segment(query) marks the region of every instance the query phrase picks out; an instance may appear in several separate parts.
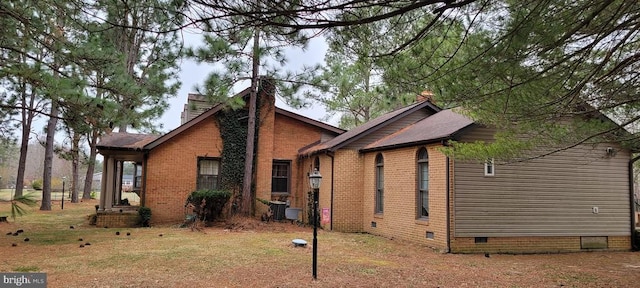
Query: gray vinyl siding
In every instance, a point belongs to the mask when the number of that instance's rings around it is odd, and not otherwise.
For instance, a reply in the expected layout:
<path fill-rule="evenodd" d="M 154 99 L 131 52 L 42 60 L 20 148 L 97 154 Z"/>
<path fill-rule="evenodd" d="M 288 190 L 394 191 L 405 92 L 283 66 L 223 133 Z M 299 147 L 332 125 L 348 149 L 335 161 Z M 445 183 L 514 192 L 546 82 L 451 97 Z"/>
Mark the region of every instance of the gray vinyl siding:
<path fill-rule="evenodd" d="M 357 150 L 384 137 L 394 133 L 431 115 L 426 109 L 421 109 L 398 119 L 392 123 L 385 123 L 381 125 L 385 125 L 379 129 L 367 134 L 351 143 L 348 144 L 343 148 Z"/>
<path fill-rule="evenodd" d="M 615 144 L 600 144 L 595 146 L 583 145 L 538 159 L 525 162 L 495 166 L 495 176 L 484 176 L 484 163 L 477 163 L 456 161 L 454 167 L 454 184 L 455 237 L 506 237 L 529 236 L 625 236 L 630 235 L 630 217 L 628 177 L 628 163 L 631 153 Z M 491 130 L 484 128 L 477 128 L 468 135 L 467 140 L 478 139 L 490 139 Z M 605 149 L 612 146 L 619 152 L 613 157 L 606 157 Z M 598 207 L 599 214 L 592 213 L 593 207 Z"/>

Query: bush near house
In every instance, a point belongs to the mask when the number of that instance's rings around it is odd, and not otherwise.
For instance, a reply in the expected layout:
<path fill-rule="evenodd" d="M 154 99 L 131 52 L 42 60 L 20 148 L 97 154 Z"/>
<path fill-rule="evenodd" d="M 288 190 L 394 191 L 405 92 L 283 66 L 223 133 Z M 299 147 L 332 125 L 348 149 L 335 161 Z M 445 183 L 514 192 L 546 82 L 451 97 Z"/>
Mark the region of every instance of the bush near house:
<path fill-rule="evenodd" d="M 145 207 L 143 206 L 138 209 L 138 213 L 140 217 L 140 223 L 142 227 L 150 227 L 150 222 L 152 214 L 151 210 L 149 207 Z"/>
<path fill-rule="evenodd" d="M 230 191 L 218 190 L 198 190 L 192 192 L 187 199 L 185 206 L 191 206 L 195 215 L 197 220 L 210 222 L 213 221 L 220 216 L 225 205 L 230 198 L 232 194 Z"/>

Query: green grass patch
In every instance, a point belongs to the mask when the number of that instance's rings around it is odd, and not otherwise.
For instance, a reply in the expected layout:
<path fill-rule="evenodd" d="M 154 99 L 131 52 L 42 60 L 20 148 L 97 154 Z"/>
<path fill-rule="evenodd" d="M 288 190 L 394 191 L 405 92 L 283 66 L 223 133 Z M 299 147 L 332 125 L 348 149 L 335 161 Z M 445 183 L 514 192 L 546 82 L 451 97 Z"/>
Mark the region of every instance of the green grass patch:
<path fill-rule="evenodd" d="M 40 271 L 40 268 L 36 266 L 20 266 L 13 268 L 13 271 L 18 272 L 35 272 Z"/>

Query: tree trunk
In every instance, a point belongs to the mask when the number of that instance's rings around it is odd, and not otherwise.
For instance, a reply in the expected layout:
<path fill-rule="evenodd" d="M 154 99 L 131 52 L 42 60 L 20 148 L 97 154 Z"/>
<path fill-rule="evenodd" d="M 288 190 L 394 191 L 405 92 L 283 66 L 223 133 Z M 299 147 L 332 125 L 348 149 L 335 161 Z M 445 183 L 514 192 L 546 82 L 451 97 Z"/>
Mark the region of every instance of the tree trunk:
<path fill-rule="evenodd" d="M 249 109 L 246 146 L 245 161 L 242 197 L 242 206 L 240 211 L 246 216 L 250 216 L 253 209 L 253 199 L 251 190 L 253 177 L 254 146 L 255 136 L 256 110 L 259 61 L 260 57 L 259 52 L 259 45 L 260 29 L 256 28 L 254 35 L 252 72 L 251 87 L 249 103 Z"/>
<path fill-rule="evenodd" d="M 78 193 L 79 173 L 79 143 L 81 139 L 80 134 L 74 131 L 73 133 L 73 137 L 71 150 L 72 156 L 71 154 L 72 164 L 72 174 L 71 193 L 71 203 L 78 203 L 79 201 Z"/>
<path fill-rule="evenodd" d="M 87 200 L 91 199 L 92 184 L 93 176 L 95 170 L 95 166 L 97 153 L 96 144 L 97 144 L 98 132 L 94 129 L 91 134 L 89 141 L 90 153 L 87 168 L 84 186 L 82 198 L 83 200 Z"/>
<path fill-rule="evenodd" d="M 31 94 L 28 105 L 27 102 L 27 88 L 25 83 L 22 83 L 21 88 L 21 99 L 23 108 L 21 112 L 22 122 L 21 126 L 22 130 L 19 159 L 16 178 L 15 193 L 15 197 L 19 197 L 23 195 L 24 180 L 28 150 L 29 142 L 29 135 L 31 130 L 33 118 L 36 116 L 32 109 L 28 109 L 25 107 L 34 108 L 35 95 Z"/>
<path fill-rule="evenodd" d="M 51 210 L 51 189 L 52 171 L 54 151 L 54 139 L 56 127 L 58 119 L 58 104 L 56 100 L 52 98 L 51 102 L 51 106 L 50 117 L 47 124 L 45 153 L 43 177 L 42 203 L 41 204 L 40 210 Z"/>

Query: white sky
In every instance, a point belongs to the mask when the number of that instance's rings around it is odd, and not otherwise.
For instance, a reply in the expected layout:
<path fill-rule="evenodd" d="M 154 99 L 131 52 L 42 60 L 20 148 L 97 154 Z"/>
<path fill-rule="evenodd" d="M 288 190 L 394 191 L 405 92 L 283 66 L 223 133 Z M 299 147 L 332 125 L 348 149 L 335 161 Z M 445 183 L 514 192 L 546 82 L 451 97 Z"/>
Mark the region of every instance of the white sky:
<path fill-rule="evenodd" d="M 211 65 L 207 64 L 198 64 L 192 60 L 183 60 L 179 76 L 182 84 L 177 96 L 169 100 L 170 106 L 159 120 L 163 127 L 162 131 L 167 132 L 174 129 L 180 125 L 180 116 L 187 99 L 187 95 L 196 91 L 194 87 L 203 83 L 207 76 L 213 69 Z M 323 63 L 327 47 L 323 38 L 314 38 L 310 42 L 305 52 L 298 48 L 287 50 L 288 62 L 285 68 L 290 71 L 296 71 L 304 65 L 311 65 Z M 276 106 L 313 119 L 319 120 L 327 114 L 321 104 L 315 102 L 312 108 L 295 110 L 284 103 L 276 97 Z M 198 42 L 198 36 L 185 34 L 185 42 Z M 333 120 L 328 124 L 337 125 L 338 120 Z M 239 87 L 238 93 L 246 87 Z"/>
<path fill-rule="evenodd" d="M 176 128 L 180 125 L 181 117 L 181 113 L 187 101 L 188 94 L 196 92 L 195 86 L 203 83 L 207 76 L 213 69 L 211 64 L 197 64 L 196 61 L 184 59 L 180 67 L 179 79 L 182 83 L 181 87 L 178 92 L 177 96 L 169 99 L 169 107 L 163 114 L 159 120 L 158 124 L 162 124 L 161 132 L 166 133 Z M 320 37 L 311 40 L 305 52 L 301 48 L 289 49 L 286 54 L 288 55 L 288 63 L 283 69 L 295 72 L 304 65 L 312 65 L 324 62 L 324 58 L 327 48 L 324 38 Z M 312 107 L 304 109 L 295 109 L 286 105 L 284 102 L 276 97 L 276 106 L 283 109 L 320 121 L 327 113 L 322 105 L 318 103 L 314 103 Z M 32 126 L 32 132 L 40 135 L 44 135 L 43 130 L 47 123 L 47 117 L 37 117 Z M 68 144 L 69 138 L 62 132 L 56 132 L 56 142 L 61 143 L 65 142 Z M 199 35 L 185 33 L 185 42 L 199 42 Z M 337 126 L 339 118 L 335 116 L 327 123 Z M 238 87 L 238 93 L 247 87 Z M 128 132 L 136 133 L 135 129 Z M 31 138 L 35 137 L 32 133 Z"/>

